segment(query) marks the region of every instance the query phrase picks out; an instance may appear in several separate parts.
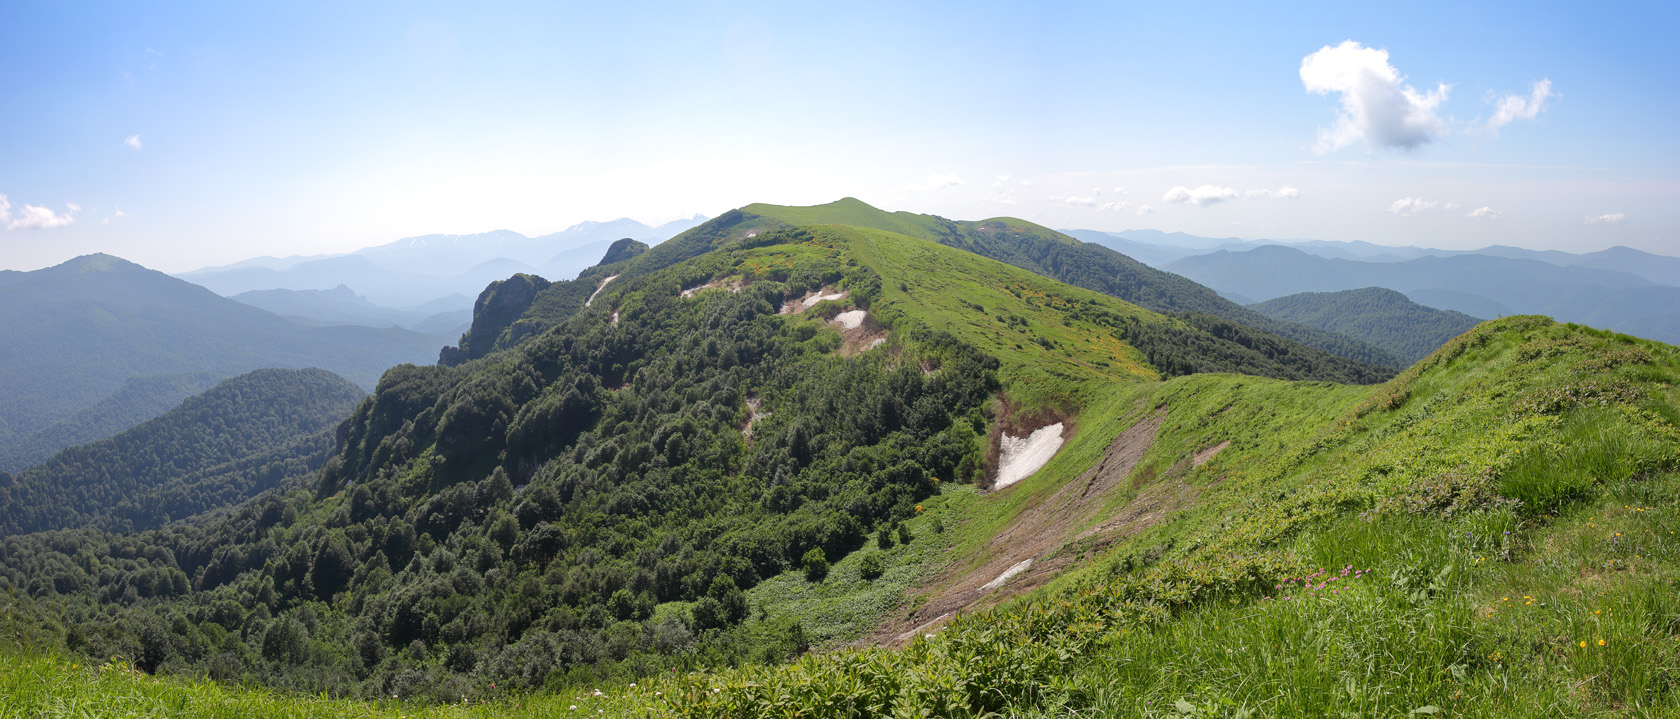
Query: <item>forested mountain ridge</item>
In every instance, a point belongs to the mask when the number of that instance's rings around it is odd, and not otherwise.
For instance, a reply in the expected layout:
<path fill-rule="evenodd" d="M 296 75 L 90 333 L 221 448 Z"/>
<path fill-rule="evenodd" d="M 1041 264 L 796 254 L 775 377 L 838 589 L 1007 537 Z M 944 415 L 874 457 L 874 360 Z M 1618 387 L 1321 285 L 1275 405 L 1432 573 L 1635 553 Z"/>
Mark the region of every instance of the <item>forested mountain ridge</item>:
<path fill-rule="evenodd" d="M 1474 327 L 1481 320 L 1459 312 L 1435 309 L 1413 302 L 1400 292 L 1377 287 L 1322 293 L 1309 292 L 1277 298 L 1248 306 L 1249 308 L 1275 318 L 1319 328 L 1358 338 L 1384 349 L 1409 364 L 1420 360 L 1452 338 Z"/>
<path fill-rule="evenodd" d="M 0 446 L 8 446 L 53 423 L 68 418 L 112 395 L 131 377 L 207 372 L 226 378 L 263 367 L 322 367 L 370 389 L 384 370 L 401 362 L 430 362 L 445 339 L 406 330 L 343 326 L 305 328 L 259 309 L 217 296 L 208 290 L 109 255 L 90 255 L 37 271 L 17 273 L 0 286 L 0 377 Z"/>
<path fill-rule="evenodd" d="M 18 471 L 47 460 L 62 449 L 103 439 L 168 411 L 189 397 L 209 389 L 224 378 L 212 372 L 191 372 L 173 375 L 131 377 L 115 392 L 96 403 L 14 441 L 0 451 L 0 471 Z"/>
<path fill-rule="evenodd" d="M 107 439 L 64 450 L 46 462 L 8 477 L 0 492 L 0 536 L 46 530 L 95 526 L 115 531 L 145 530 L 212 509 L 233 507 L 287 479 L 300 477 L 325 463 L 332 430 L 366 393 L 338 376 L 319 369 L 291 370 L 265 369 L 234 377 L 182 402 L 178 407 Z"/>

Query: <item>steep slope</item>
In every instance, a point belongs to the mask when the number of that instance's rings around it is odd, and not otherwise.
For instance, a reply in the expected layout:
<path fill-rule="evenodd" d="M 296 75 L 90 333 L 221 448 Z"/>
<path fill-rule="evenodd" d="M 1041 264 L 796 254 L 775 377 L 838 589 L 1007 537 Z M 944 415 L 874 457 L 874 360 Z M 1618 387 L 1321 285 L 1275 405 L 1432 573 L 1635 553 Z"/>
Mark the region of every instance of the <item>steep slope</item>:
<path fill-rule="evenodd" d="M 930 215 L 881 211 L 853 198 L 846 198 L 830 204 L 807 207 L 787 207 L 758 204 L 740 210 L 749 217 L 762 217 L 793 225 L 836 224 L 875 228 L 939 242 L 1011 264 L 1073 285 L 1102 292 L 1158 312 L 1204 314 L 1246 326 L 1344 358 L 1393 369 L 1401 365 L 1396 358 L 1363 342 L 1312 328 L 1274 320 L 1221 297 L 1216 292 L 1177 275 L 1157 270 L 1108 248 L 1082 242 L 1040 226 L 1013 218 L 995 218 L 978 221 L 953 221 Z M 1387 378 L 1385 373 L 1371 372 L 1369 382 Z M 1304 347 L 1299 356 L 1311 355 Z"/>
<path fill-rule="evenodd" d="M 1384 387 L 1363 390 L 1198 374 L 1116 397 L 1135 408 L 1122 426 L 1157 422 L 1164 429 L 1128 472 L 1107 521 L 1095 517 L 1046 560 L 1062 557 L 1086 568 L 1052 582 L 1025 600 L 922 624 L 902 650 L 866 649 L 649 686 L 673 697 L 672 715 L 711 717 L 868 706 L 945 716 L 1149 715 L 1164 706 L 1175 715 L 1319 715 L 1592 716 L 1613 705 L 1634 716 L 1668 716 L 1680 708 L 1670 667 L 1680 655 L 1680 599 L 1671 590 L 1680 573 L 1680 503 L 1676 504 L 1680 349 L 1534 317 L 1486 323 L 1450 343 Z M 1050 466 L 1040 498 L 1099 479 L 1098 465 Z M 645 693 L 600 706 L 608 710 L 655 705 Z M 1030 583 L 1030 571 L 1003 585 Z"/>
<path fill-rule="evenodd" d="M 1452 338 L 1474 327 L 1482 320 L 1457 312 L 1439 310 L 1412 302 L 1404 294 L 1383 288 L 1373 287 L 1329 293 L 1301 293 L 1254 304 L 1250 308 L 1277 319 L 1311 326 L 1358 338 L 1386 350 L 1409 365 L 1423 358 Z"/>
<path fill-rule="evenodd" d="M 90 255 L 50 268 L 21 274 L 0 288 L 0 377 L 0 447 L 8 447 L 42 427 L 70 417 L 117 391 L 130 377 L 207 372 L 227 377 L 262 367 L 321 367 L 370 388 L 385 369 L 403 362 L 433 361 L 441 338 L 404 330 L 344 326 L 304 328 L 267 312 L 217 296 L 211 291 L 108 255 Z"/>
<path fill-rule="evenodd" d="M 66 448 L 106 438 L 170 410 L 187 398 L 209 389 L 224 378 L 214 373 L 196 372 L 177 375 L 131 377 L 115 392 L 75 414 L 32 432 L 0 451 L 0 471 L 18 471 L 46 460 Z"/>
<path fill-rule="evenodd" d="M 295 478 L 321 466 L 332 443 L 330 430 L 366 395 L 357 387 L 326 371 L 263 369 L 232 378 L 181 403 L 178 407 L 109 438 L 64 451 L 42 464 L 19 473 L 0 492 L 0 535 L 93 525 L 118 531 L 143 530 L 209 510 L 235 506 L 288 478 Z"/>

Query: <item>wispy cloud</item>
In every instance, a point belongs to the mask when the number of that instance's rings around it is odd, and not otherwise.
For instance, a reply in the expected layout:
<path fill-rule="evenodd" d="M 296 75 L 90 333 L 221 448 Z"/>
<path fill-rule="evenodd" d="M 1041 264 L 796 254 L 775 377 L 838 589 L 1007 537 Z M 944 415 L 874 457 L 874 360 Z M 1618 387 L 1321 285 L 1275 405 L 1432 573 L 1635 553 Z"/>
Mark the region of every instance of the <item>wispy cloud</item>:
<path fill-rule="evenodd" d="M 4 225 L 6 230 L 35 229 L 48 229 L 66 226 L 75 222 L 73 212 L 79 211 L 79 207 L 73 203 L 66 203 L 71 212 L 60 214 L 45 206 L 25 204 L 17 212 L 13 213 L 11 203 L 4 194 L 0 194 L 0 225 Z"/>
<path fill-rule="evenodd" d="M 1504 217 L 1503 213 L 1489 206 L 1485 206 L 1473 210 L 1467 213 L 1465 216 L 1475 220 L 1496 220 Z"/>
<path fill-rule="evenodd" d="M 134 134 L 125 138 L 122 145 L 136 151 L 140 151 L 142 147 L 141 139 L 139 134 Z"/>
<path fill-rule="evenodd" d="M 993 187 L 1000 187 L 1011 179 L 1011 174 L 1000 174 L 995 176 L 991 185 Z"/>
<path fill-rule="evenodd" d="M 1236 189 L 1207 185 L 1203 185 L 1193 189 L 1182 186 L 1174 187 L 1163 196 L 1163 202 L 1171 204 L 1188 204 L 1200 207 L 1207 206 L 1238 197 Z"/>
<path fill-rule="evenodd" d="M 1420 92 L 1403 82 L 1405 78 L 1390 64 L 1387 50 L 1365 47 L 1351 39 L 1333 47 L 1326 46 L 1304 58 L 1299 73 L 1306 91 L 1321 95 L 1340 93 L 1342 107 L 1336 122 L 1328 128 L 1320 128 L 1315 150 L 1320 153 L 1329 153 L 1363 140 L 1368 146 L 1412 150 L 1434 140 L 1446 132 L 1445 122 L 1435 113 L 1452 88 L 1443 82 L 1429 92 Z"/>
<path fill-rule="evenodd" d="M 1455 211 L 1461 207 L 1458 203 L 1429 200 L 1417 197 L 1405 197 L 1393 202 L 1388 209 L 1390 213 L 1404 217 L 1417 216 L 1415 215 Z"/>
<path fill-rule="evenodd" d="M 1588 224 L 1608 224 L 1615 225 L 1624 224 L 1627 219 L 1625 213 L 1613 213 L 1585 217 L 1583 221 Z"/>
<path fill-rule="evenodd" d="M 1494 114 L 1487 122 L 1487 127 L 1494 132 L 1505 125 L 1517 120 L 1531 120 L 1544 110 L 1547 100 L 1557 96 L 1552 92 L 1550 79 L 1543 79 L 1533 84 L 1530 95 L 1526 97 L 1512 93 L 1504 96 L 1498 100 Z"/>
<path fill-rule="evenodd" d="M 1260 189 L 1251 189 L 1246 191 L 1245 196 L 1252 199 L 1298 199 L 1300 196 L 1300 192 L 1297 188 L 1290 186 L 1286 186 L 1275 190 L 1262 188 Z"/>
<path fill-rule="evenodd" d="M 928 175 L 920 183 L 912 185 L 910 189 L 921 191 L 928 191 L 957 186 L 965 184 L 964 180 L 955 174 L 950 173 Z"/>

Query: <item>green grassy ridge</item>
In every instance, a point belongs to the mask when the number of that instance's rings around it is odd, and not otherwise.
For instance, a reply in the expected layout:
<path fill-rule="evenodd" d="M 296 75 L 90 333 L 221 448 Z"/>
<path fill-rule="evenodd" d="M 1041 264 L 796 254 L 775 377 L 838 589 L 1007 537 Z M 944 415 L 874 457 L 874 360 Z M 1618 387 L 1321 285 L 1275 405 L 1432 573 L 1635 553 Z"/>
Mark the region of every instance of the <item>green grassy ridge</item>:
<path fill-rule="evenodd" d="M 1308 378 L 1371 383 L 1386 379 L 1403 364 L 1391 354 L 1364 341 L 1309 326 L 1276 320 L 1225 299 L 1212 290 L 1182 277 L 1151 268 L 1100 245 L 1086 243 L 1018 218 L 998 217 L 975 221 L 954 221 L 932 215 L 882 211 L 851 197 L 831 203 L 804 207 L 756 204 L 741 208 L 742 221 L 806 226 L 824 224 L 866 227 L 921 238 L 998 260 L 1072 285 L 1098 291 L 1165 314 L 1193 313 L 1212 316 L 1271 335 L 1294 347 L 1281 351 Z M 1302 375 L 1277 375 L 1274 371 L 1266 374 L 1299 379 Z"/>

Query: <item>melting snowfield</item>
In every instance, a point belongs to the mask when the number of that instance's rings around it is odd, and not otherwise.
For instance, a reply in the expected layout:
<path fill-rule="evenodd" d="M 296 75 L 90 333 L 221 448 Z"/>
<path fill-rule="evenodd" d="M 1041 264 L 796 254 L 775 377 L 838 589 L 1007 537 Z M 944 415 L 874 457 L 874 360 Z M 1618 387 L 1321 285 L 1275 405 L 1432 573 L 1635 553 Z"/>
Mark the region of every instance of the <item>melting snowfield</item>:
<path fill-rule="evenodd" d="M 1030 558 L 1013 565 L 1002 573 L 997 577 L 981 587 L 979 590 L 980 593 L 988 592 L 1002 586 L 1010 579 L 1030 568 L 1033 564 L 1034 560 Z"/>
<path fill-rule="evenodd" d="M 593 301 L 609 283 L 618 277 L 618 275 L 614 275 L 605 278 L 598 287 L 596 291 L 586 300 L 585 306 L 589 307 Z"/>
<path fill-rule="evenodd" d="M 822 301 L 837 300 L 844 299 L 847 295 L 846 291 L 829 294 L 823 294 L 819 293 L 806 298 L 802 302 L 803 307 L 807 309 Z"/>
<path fill-rule="evenodd" d="M 853 310 L 851 311 L 843 312 L 835 316 L 833 321 L 839 322 L 844 328 L 849 330 L 858 328 L 862 323 L 866 315 L 865 310 Z"/>
<path fill-rule="evenodd" d="M 1029 476 L 1048 463 L 1064 442 L 1062 436 L 1063 424 L 1059 422 L 1034 430 L 1027 437 L 1014 437 L 1006 434 L 1001 437 L 998 474 L 993 489 L 1001 489 Z"/>

